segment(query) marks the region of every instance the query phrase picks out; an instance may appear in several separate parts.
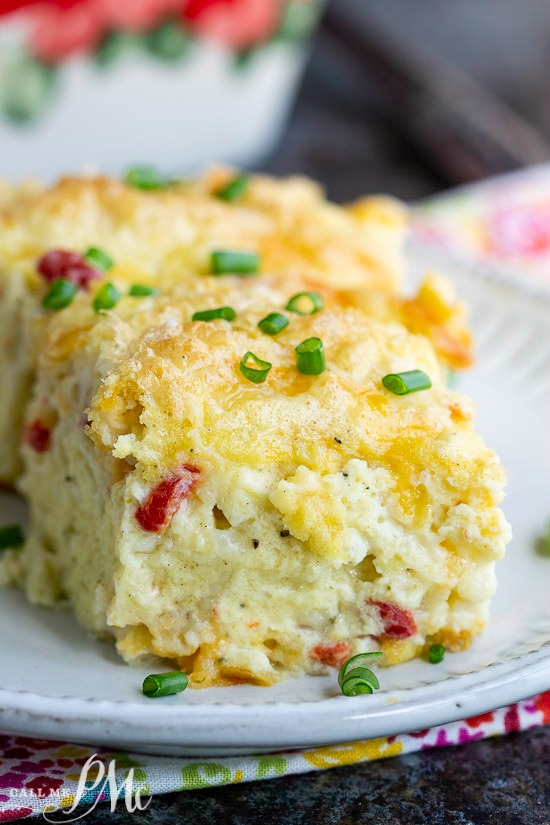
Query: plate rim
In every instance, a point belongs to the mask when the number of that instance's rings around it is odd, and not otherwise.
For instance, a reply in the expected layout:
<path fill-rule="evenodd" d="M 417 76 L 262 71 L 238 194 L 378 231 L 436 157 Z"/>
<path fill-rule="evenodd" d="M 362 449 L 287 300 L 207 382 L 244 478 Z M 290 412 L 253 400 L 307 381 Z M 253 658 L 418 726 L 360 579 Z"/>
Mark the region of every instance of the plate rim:
<path fill-rule="evenodd" d="M 74 697 L 47 697 L 28 690 L 12 691 L 0 689 L 0 729 L 8 733 L 44 735 L 55 740 L 59 729 L 59 739 L 113 745 L 122 742 L 138 750 L 150 744 L 163 748 L 184 750 L 201 748 L 238 750 L 306 748 L 390 736 L 462 720 L 522 700 L 550 688 L 550 639 L 538 649 L 506 661 L 489 664 L 483 670 L 454 676 L 431 684 L 356 697 L 335 696 L 307 703 L 273 702 L 244 704 L 225 702 L 177 706 L 178 699 L 152 704 L 145 715 L 143 701 L 85 699 Z M 460 692 L 453 689 L 460 681 Z"/>

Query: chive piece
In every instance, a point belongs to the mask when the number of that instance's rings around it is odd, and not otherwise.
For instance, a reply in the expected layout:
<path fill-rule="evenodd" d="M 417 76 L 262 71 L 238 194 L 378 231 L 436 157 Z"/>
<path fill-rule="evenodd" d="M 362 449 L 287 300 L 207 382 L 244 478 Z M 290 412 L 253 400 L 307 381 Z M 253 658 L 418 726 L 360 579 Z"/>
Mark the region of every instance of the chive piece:
<path fill-rule="evenodd" d="M 108 271 L 114 264 L 113 260 L 103 249 L 96 247 L 90 247 L 84 255 L 84 260 L 95 268 L 103 272 Z"/>
<path fill-rule="evenodd" d="M 243 356 L 239 365 L 239 368 L 244 377 L 254 383 L 258 384 L 263 383 L 272 367 L 271 363 L 260 359 L 250 351 Z M 256 366 L 251 368 L 247 363 L 250 359 Z"/>
<path fill-rule="evenodd" d="M 550 556 L 550 522 L 547 529 L 547 531 L 544 544 L 545 554 Z"/>
<path fill-rule="evenodd" d="M 280 313 L 271 313 L 262 319 L 257 325 L 260 330 L 266 334 L 271 335 L 276 335 L 288 326 L 289 322 L 288 318 L 284 315 Z"/>
<path fill-rule="evenodd" d="M 145 696 L 153 698 L 177 694 L 184 691 L 187 688 L 189 680 L 186 674 L 178 671 L 170 672 L 156 674 L 151 674 L 145 678 L 142 689 Z"/>
<path fill-rule="evenodd" d="M 241 198 L 248 187 L 250 181 L 249 176 L 245 174 L 241 174 L 236 176 L 228 182 L 215 191 L 215 196 L 220 199 L 227 202 L 234 202 Z"/>
<path fill-rule="evenodd" d="M 19 547 L 24 544 L 25 538 L 22 527 L 18 525 L 12 525 L 0 528 L 0 550 Z"/>
<path fill-rule="evenodd" d="M 147 165 L 130 167 L 125 173 L 124 180 L 129 186 L 146 191 L 151 191 L 165 188 L 166 184 L 165 180 L 155 167 Z"/>
<path fill-rule="evenodd" d="M 48 292 L 42 302 L 44 307 L 51 310 L 58 311 L 70 305 L 73 301 L 78 289 L 76 285 L 65 279 L 56 279 L 52 282 Z"/>
<path fill-rule="evenodd" d="M 403 395 L 431 388 L 432 384 L 428 375 L 424 372 L 420 370 L 413 370 L 395 374 L 389 374 L 383 377 L 382 382 L 384 387 L 395 395 Z"/>
<path fill-rule="evenodd" d="M 231 274 L 247 275 L 257 273 L 259 268 L 259 258 L 258 253 L 223 250 L 218 250 L 211 253 L 211 272 L 216 275 Z"/>
<path fill-rule="evenodd" d="M 445 647 L 441 644 L 432 644 L 429 649 L 428 654 L 428 659 L 431 664 L 438 664 L 442 662 L 444 658 L 445 654 Z"/>
<path fill-rule="evenodd" d="M 372 671 L 363 665 L 367 660 L 380 657 L 382 652 L 373 652 L 371 653 L 364 653 L 356 655 L 347 660 L 339 671 L 338 682 L 343 694 L 347 696 L 356 696 L 362 694 L 372 694 L 374 690 L 378 690 L 380 686 L 378 679 Z"/>
<path fill-rule="evenodd" d="M 231 307 L 225 306 L 219 308 L 195 312 L 192 317 L 192 321 L 210 321 L 218 319 L 223 319 L 230 322 L 236 318 L 236 311 Z"/>
<path fill-rule="evenodd" d="M 371 694 L 380 687 L 378 680 L 373 672 L 365 668 L 355 668 L 343 681 L 341 688 L 342 692 L 345 696 L 356 696 L 362 694 Z"/>
<path fill-rule="evenodd" d="M 140 284 L 134 284 L 129 287 L 128 295 L 132 297 L 147 297 L 157 295 L 161 292 L 158 288 Z"/>
<path fill-rule="evenodd" d="M 370 652 L 358 654 L 348 659 L 340 669 L 338 677 L 338 683 L 341 688 L 344 680 L 352 670 L 360 667 L 364 667 L 365 662 L 373 658 L 378 658 L 382 656 L 382 652 L 378 651 L 376 652 Z"/>
<path fill-rule="evenodd" d="M 325 358 L 323 348 L 323 343 L 320 338 L 312 337 L 304 341 L 295 347 L 297 368 L 300 373 L 307 375 L 318 375 L 325 371 Z"/>
<path fill-rule="evenodd" d="M 93 307 L 96 312 L 113 309 L 118 303 L 122 296 L 118 289 L 111 283 L 107 282 L 98 290 L 93 301 Z"/>
<path fill-rule="evenodd" d="M 307 291 L 296 294 L 290 298 L 285 308 L 287 310 L 302 315 L 312 315 L 318 312 L 324 308 L 324 299 L 319 293 L 311 291 Z"/>

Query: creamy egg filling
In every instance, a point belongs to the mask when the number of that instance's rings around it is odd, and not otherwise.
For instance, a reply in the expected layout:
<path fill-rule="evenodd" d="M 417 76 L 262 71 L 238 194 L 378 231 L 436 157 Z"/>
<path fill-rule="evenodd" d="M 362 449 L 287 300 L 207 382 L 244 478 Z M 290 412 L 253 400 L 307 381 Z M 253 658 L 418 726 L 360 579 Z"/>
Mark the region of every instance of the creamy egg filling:
<path fill-rule="evenodd" d="M 28 417 L 39 415 L 44 398 L 58 399 L 49 451 L 41 453 L 25 447 L 27 470 L 19 485 L 31 503 L 33 530 L 12 574 L 26 588 L 29 598 L 40 605 L 69 605 L 83 626 L 98 636 L 114 635 L 121 655 L 129 661 L 151 654 L 178 661 L 197 687 L 241 681 L 269 684 L 289 676 L 320 673 L 356 652 L 383 650 L 385 664 L 393 664 L 419 654 L 427 640 L 444 639 L 449 648 L 465 646 L 484 625 L 495 585 L 494 564 L 503 554 L 508 531 L 500 511 L 461 504 L 437 511 L 436 518 L 416 526 L 403 513 L 394 476 L 387 468 L 370 466 L 366 460 L 350 459 L 334 472 L 317 472 L 301 464 L 291 471 L 276 463 L 266 468 L 193 459 L 202 465 L 200 485 L 181 505 L 162 534 L 144 531 L 135 516 L 153 488 L 130 455 L 136 437 L 118 436 L 114 456 L 93 446 L 82 418 L 82 405 L 90 387 L 66 376 L 61 392 L 48 375 L 38 384 Z M 380 605 L 389 605 L 400 611 L 388 619 Z"/>

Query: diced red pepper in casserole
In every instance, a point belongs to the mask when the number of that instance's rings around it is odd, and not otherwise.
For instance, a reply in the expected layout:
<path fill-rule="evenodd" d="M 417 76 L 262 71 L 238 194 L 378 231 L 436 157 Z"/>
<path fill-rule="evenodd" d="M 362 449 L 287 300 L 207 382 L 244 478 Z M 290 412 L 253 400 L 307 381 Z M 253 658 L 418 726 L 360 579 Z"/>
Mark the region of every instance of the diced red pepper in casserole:
<path fill-rule="evenodd" d="M 22 441 L 38 453 L 43 453 L 49 450 L 51 434 L 51 430 L 44 425 L 40 420 L 37 419 L 24 427 L 22 435 Z"/>
<path fill-rule="evenodd" d="M 37 261 L 37 272 L 49 283 L 57 279 L 66 279 L 81 289 L 87 289 L 91 281 L 102 278 L 103 274 L 85 261 L 82 255 L 76 252 L 57 249 L 49 251 Z"/>
<path fill-rule="evenodd" d="M 383 628 L 381 636 L 393 639 L 401 639 L 410 637 L 417 633 L 417 626 L 414 618 L 411 612 L 390 602 L 378 601 L 370 599 L 367 603 L 376 608 L 377 613 Z"/>
<path fill-rule="evenodd" d="M 184 465 L 178 472 L 158 484 L 136 510 L 136 519 L 144 531 L 162 534 L 166 529 L 184 501 L 194 490 L 199 482 L 201 472 L 199 468 L 191 465 Z"/>
<path fill-rule="evenodd" d="M 336 668 L 340 668 L 351 655 L 351 649 L 348 643 L 344 641 L 340 641 L 330 644 L 319 644 L 311 650 L 311 656 L 319 661 L 324 665 Z"/>

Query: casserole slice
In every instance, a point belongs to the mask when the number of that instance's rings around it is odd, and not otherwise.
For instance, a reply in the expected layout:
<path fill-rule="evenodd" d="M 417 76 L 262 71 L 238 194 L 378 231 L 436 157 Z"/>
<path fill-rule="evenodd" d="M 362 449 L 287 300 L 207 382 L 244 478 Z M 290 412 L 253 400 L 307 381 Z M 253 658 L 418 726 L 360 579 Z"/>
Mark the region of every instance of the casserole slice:
<path fill-rule="evenodd" d="M 498 459 L 474 430 L 472 402 L 446 387 L 441 362 L 427 337 L 410 333 L 402 324 L 370 317 L 357 309 L 326 305 L 308 316 L 284 311 L 290 294 L 277 283 L 258 278 L 196 276 L 193 291 L 181 284 L 154 296 L 135 298 L 116 280 L 122 298 L 110 309 L 93 310 L 102 281 L 77 294 L 69 307 L 40 317 L 35 334 L 36 377 L 26 415 L 23 454 L 25 468 L 19 486 L 30 503 L 33 526 L 25 549 L 4 554 L 2 578 L 21 585 L 35 604 L 67 606 L 92 634 L 114 638 L 120 654 L 129 662 L 153 655 L 171 660 L 188 673 L 195 687 L 247 682 L 267 685 L 288 677 L 325 672 L 359 651 L 381 650 L 388 666 L 423 654 L 426 645 L 438 641 L 453 651 L 465 648 L 484 627 L 495 586 L 494 568 L 510 535 L 499 506 L 505 477 Z M 422 390 L 399 396 L 385 386 L 387 376 L 421 370 L 430 380 Z M 272 313 L 286 314 L 290 323 L 277 334 L 267 334 L 257 325 Z M 192 320 L 196 313 L 223 307 L 233 309 L 233 319 Z M 317 360 L 315 344 L 298 353 L 295 348 L 313 338 L 322 342 L 325 366 Z"/>

